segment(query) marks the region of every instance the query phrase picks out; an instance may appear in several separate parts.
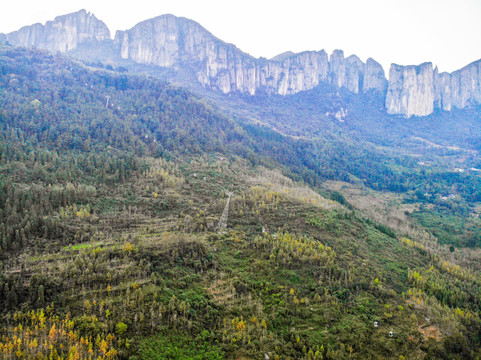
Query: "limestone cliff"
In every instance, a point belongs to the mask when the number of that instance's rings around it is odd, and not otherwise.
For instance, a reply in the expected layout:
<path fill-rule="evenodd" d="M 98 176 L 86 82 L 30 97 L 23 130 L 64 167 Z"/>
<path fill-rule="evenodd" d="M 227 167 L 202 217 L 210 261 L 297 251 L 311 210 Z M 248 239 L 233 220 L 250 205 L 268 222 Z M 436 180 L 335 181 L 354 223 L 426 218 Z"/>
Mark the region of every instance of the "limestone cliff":
<path fill-rule="evenodd" d="M 122 58 L 145 64 L 152 64 L 165 67 L 178 67 L 187 65 L 195 69 L 199 82 L 204 86 L 228 93 L 236 91 L 245 93 L 254 94 L 261 88 L 268 92 L 283 95 L 292 94 L 315 87 L 321 82 L 328 82 L 356 93 L 369 90 L 385 91 L 385 76 L 379 64 L 372 60 L 369 67 L 354 55 L 345 59 L 342 51 L 336 50 L 329 59 L 325 51 L 295 53 L 287 52 L 279 55 L 270 60 L 257 59 L 218 39 L 194 21 L 169 15 L 164 15 L 140 23 L 129 30 L 116 32 L 115 41 Z M 363 86 L 366 73 L 371 79 Z"/>
<path fill-rule="evenodd" d="M 420 116 L 424 116 L 433 112 L 434 100 L 434 85 L 433 68 L 431 63 L 425 63 L 418 66 L 403 66 L 392 64 L 389 76 L 389 85 L 386 98 L 386 108 L 389 114 L 402 114 L 408 117 L 413 115 Z"/>
<path fill-rule="evenodd" d="M 172 68 L 188 68 L 195 73 L 197 79 L 204 87 L 219 90 L 225 93 L 237 92 L 254 94 L 261 89 L 268 93 L 285 95 L 311 89 L 322 83 L 330 83 L 338 87 L 342 87 L 354 93 L 373 90 L 384 93 L 386 89 L 386 79 L 382 67 L 370 58 L 366 65 L 355 55 L 346 58 L 341 50 L 334 51 L 330 58 L 324 50 L 298 53 L 286 52 L 270 60 L 254 58 L 235 47 L 218 39 L 197 23 L 191 20 L 170 15 L 163 15 L 140 23 L 126 31 L 117 31 L 113 43 L 120 57 L 134 62 Z M 6 40 L 15 45 L 65 52 L 75 49 L 79 44 L 94 40 L 101 41 L 110 40 L 110 33 L 106 25 L 91 14 L 83 10 L 76 13 L 60 16 L 44 25 L 35 24 L 6 35 L 0 35 L 0 41 Z"/>
<path fill-rule="evenodd" d="M 5 40 L 14 45 L 24 47 L 34 47 L 54 51 L 66 52 L 75 48 L 81 43 L 94 40 L 98 41 L 110 39 L 110 32 L 106 25 L 92 14 L 88 13 L 84 10 L 57 17 L 52 21 L 48 21 L 45 25 L 37 24 L 23 27 L 17 31 L 2 36 Z"/>
<path fill-rule="evenodd" d="M 452 107 L 463 108 L 467 106 L 481 103 L 481 59 L 468 65 L 450 74 L 448 73 L 442 73 L 438 74 L 436 68 L 435 75 L 436 107 L 449 111 Z"/>
<path fill-rule="evenodd" d="M 81 44 L 86 44 L 88 50 L 91 42 L 104 41 L 109 45 L 109 51 L 105 52 L 102 44 L 100 51 L 109 62 L 114 57 L 120 57 L 134 62 L 184 70 L 188 69 L 202 86 L 226 93 L 236 92 L 254 94 L 260 91 L 272 94 L 287 95 L 314 88 L 321 83 L 327 83 L 354 93 L 377 92 L 385 96 L 385 105 L 388 113 L 408 116 L 425 116 L 437 109 L 450 111 L 454 107 L 461 108 L 474 104 L 481 104 L 481 59 L 453 73 L 440 73 L 429 63 L 413 66 L 391 65 L 389 82 L 380 64 L 370 58 L 364 64 L 355 54 L 345 58 L 343 51 L 337 49 L 329 56 L 325 51 L 285 52 L 269 60 L 255 58 L 235 47 L 218 39 L 196 22 L 171 15 L 165 15 L 141 22 L 129 30 L 117 32 L 112 42 L 107 26 L 92 14 L 82 11 L 61 16 L 44 24 L 34 24 L 8 34 L 0 34 L 0 42 L 7 41 L 17 46 L 34 47 L 55 51 L 65 52 L 75 49 Z"/>
<path fill-rule="evenodd" d="M 449 111 L 454 107 L 463 108 L 470 105 L 481 104 L 481 60 L 472 63 L 463 68 L 452 73 L 439 73 L 437 68 L 433 70 L 432 63 L 427 63 L 417 66 L 401 66 L 393 64 L 390 71 L 389 86 L 386 99 L 386 110 L 392 114 L 402 114 L 408 117 L 413 115 L 420 116 L 430 115 L 436 108 Z"/>
<path fill-rule="evenodd" d="M 335 50 L 331 55 L 330 60 L 330 73 L 329 82 L 339 87 L 344 87 L 352 92 L 357 93 L 362 89 L 362 85 L 364 78 L 364 72 L 365 64 L 355 55 L 349 57 L 345 59 L 343 51 L 339 50 Z"/>
<path fill-rule="evenodd" d="M 366 92 L 370 90 L 377 90 L 384 94 L 386 91 L 388 84 L 384 71 L 381 65 L 372 58 L 368 58 L 366 62 L 365 72 L 363 86 L 363 91 Z"/>

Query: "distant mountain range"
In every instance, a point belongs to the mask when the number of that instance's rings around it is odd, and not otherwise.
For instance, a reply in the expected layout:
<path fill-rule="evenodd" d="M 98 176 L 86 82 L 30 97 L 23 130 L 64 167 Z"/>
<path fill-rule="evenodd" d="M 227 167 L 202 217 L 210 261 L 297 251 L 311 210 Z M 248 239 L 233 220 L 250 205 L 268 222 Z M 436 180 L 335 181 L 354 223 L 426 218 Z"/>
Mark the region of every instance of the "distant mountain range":
<path fill-rule="evenodd" d="M 270 59 L 255 58 L 237 48 L 218 39 L 195 21 L 170 15 L 164 15 L 144 21 L 125 31 L 117 31 L 113 40 L 107 25 L 83 9 L 77 12 L 57 17 L 44 25 L 38 24 L 23 27 L 17 31 L 7 34 L 0 34 L 0 40 L 17 46 L 38 48 L 52 51 L 69 52 L 81 46 L 87 49 L 94 46 L 98 49 L 100 43 L 105 49 L 104 59 L 112 56 L 138 63 L 174 69 L 189 69 L 203 87 L 226 93 L 238 92 L 253 95 L 260 92 L 282 95 L 288 95 L 311 89 L 323 82 L 345 88 L 355 94 L 363 92 L 377 92 L 385 96 L 385 110 L 391 114 L 401 114 L 407 117 L 429 115 L 436 109 L 450 111 L 453 107 L 462 108 L 481 103 L 481 59 L 451 73 L 440 73 L 430 62 L 415 66 L 403 66 L 392 64 L 388 80 L 381 65 L 370 57 L 364 64 L 355 54 L 345 58 L 342 50 L 335 50 L 330 56 L 323 50 L 297 53 L 287 52 Z"/>

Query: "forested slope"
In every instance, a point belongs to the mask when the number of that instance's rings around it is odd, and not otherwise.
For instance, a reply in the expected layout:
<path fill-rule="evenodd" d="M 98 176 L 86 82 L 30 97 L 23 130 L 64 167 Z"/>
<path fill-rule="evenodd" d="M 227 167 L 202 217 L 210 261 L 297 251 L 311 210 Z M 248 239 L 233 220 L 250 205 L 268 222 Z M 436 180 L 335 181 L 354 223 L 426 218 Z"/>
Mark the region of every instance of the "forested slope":
<path fill-rule="evenodd" d="M 0 352 L 5 359 L 266 359 L 387 359 L 464 359 L 480 357 L 480 274 L 457 264 L 457 258 L 417 230 L 408 234 L 369 218 L 337 192 L 314 190 L 294 179 L 316 186 L 328 178 L 351 180 L 365 175 L 367 183 L 386 189 L 383 174 L 398 161 L 373 149 L 287 137 L 267 128 L 236 123 L 205 101 L 185 91 L 154 79 L 85 67 L 66 58 L 46 53 L 3 47 L 0 59 L 0 234 L 1 238 L 0 315 Z M 232 191 L 226 232 L 220 233 L 215 229 L 226 204 L 227 193 Z M 390 170 L 394 179 L 400 173 Z"/>

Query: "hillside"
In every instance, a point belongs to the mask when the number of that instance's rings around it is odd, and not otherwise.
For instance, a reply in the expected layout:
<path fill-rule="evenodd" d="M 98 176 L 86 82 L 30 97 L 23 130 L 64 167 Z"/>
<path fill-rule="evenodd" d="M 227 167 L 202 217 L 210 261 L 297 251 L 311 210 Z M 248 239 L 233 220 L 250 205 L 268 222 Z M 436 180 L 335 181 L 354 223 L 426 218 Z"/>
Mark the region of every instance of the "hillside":
<path fill-rule="evenodd" d="M 479 177 L 469 173 L 450 173 L 438 166 L 426 174 L 411 168 L 413 160 L 362 141 L 350 143 L 342 136 L 314 140 L 285 136 L 267 127 L 233 120 L 208 100 L 154 78 L 88 67 L 64 56 L 3 46 L 0 50 L 0 149 L 1 325 L 0 351 L 5 359 L 90 359 L 267 359 L 411 359 L 474 359 L 480 356 L 480 284 L 478 250 L 465 248 L 461 234 L 442 240 L 413 215 L 426 216 L 426 212 L 416 210 L 423 206 L 437 215 L 442 208 L 455 216 L 470 216 L 469 204 L 479 201 Z M 465 200 L 444 204 L 416 197 L 428 186 L 433 194 L 451 190 L 454 185 Z M 408 216 L 393 204 L 411 201 Z M 217 226 L 228 202 L 226 229 Z M 393 222 L 392 209 L 404 214 L 403 222 Z"/>

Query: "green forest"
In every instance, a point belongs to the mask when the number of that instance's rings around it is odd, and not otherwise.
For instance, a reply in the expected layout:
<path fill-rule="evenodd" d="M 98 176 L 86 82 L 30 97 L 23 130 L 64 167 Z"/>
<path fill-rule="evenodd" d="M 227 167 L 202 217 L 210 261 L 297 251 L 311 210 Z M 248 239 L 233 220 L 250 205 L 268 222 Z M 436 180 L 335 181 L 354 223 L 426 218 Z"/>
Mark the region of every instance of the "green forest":
<path fill-rule="evenodd" d="M 267 126 L 244 122 L 222 109 L 226 105 L 147 75 L 130 74 L 123 69 L 95 67 L 59 55 L 1 45 L 0 54 L 0 353 L 4 359 L 125 359 L 481 359 L 481 280 L 479 258 L 481 243 L 479 209 L 481 198 L 481 176 L 475 171 L 457 172 L 443 163 L 447 157 L 454 163 L 461 157 L 475 167 L 477 159 L 472 155 L 439 149 L 428 153 L 432 166 L 420 167 L 417 158 L 399 150 L 400 141 L 388 149 L 359 134 L 327 132 L 316 138 L 288 136 Z M 348 195 L 349 185 L 361 194 L 389 195 L 393 201 L 373 215 L 368 201 Z M 397 205 L 408 226 L 385 215 Z M 338 191 L 326 186 L 329 181 L 343 184 Z M 218 225 L 223 213 L 228 220 L 225 228 Z M 239 107 L 245 99 L 233 99 Z M 474 117 L 480 109 L 468 110 Z"/>

